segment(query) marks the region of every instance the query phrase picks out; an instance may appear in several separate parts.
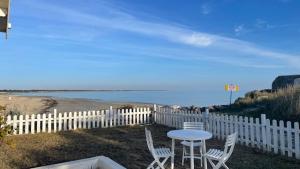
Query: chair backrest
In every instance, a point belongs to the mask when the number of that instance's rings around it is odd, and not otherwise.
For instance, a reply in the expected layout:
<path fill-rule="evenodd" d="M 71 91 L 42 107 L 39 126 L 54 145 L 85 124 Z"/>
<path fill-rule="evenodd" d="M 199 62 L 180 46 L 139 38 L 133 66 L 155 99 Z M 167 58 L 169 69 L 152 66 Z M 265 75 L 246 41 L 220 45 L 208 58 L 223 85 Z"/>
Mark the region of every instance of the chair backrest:
<path fill-rule="evenodd" d="M 154 149 L 152 136 L 151 131 L 146 128 L 145 127 L 145 132 L 147 144 L 149 150 L 154 158 L 156 158 L 155 150 Z"/>
<path fill-rule="evenodd" d="M 191 129 L 200 130 L 204 130 L 204 123 L 200 122 L 184 122 L 183 125 L 183 129 Z"/>
<path fill-rule="evenodd" d="M 231 155 L 233 151 L 237 138 L 237 132 L 236 132 L 232 134 L 227 136 L 225 144 L 224 152 L 223 156 L 224 160 L 227 160 Z"/>

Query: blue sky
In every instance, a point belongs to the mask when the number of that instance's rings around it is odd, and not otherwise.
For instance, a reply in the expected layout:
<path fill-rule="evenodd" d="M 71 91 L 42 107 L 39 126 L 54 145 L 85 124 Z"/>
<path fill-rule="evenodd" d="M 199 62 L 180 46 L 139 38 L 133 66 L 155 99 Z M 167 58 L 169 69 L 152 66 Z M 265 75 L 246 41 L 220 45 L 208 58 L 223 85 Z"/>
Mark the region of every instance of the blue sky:
<path fill-rule="evenodd" d="M 300 1 L 292 0 L 245 1 L 231 0 L 206 1 L 194 0 L 187 1 L 179 0 L 166 1 L 156 0 L 132 0 L 128 1 L 118 0 L 25 0 L 20 1 L 14 0 L 11 6 L 11 15 L 12 28 L 8 40 L 0 39 L 1 63 L 0 69 L 1 79 L 0 88 L 16 89 L 142 89 L 223 90 L 224 83 L 238 83 L 244 91 L 256 89 L 269 88 L 273 79 L 278 75 L 291 74 L 299 74 L 300 68 Z"/>

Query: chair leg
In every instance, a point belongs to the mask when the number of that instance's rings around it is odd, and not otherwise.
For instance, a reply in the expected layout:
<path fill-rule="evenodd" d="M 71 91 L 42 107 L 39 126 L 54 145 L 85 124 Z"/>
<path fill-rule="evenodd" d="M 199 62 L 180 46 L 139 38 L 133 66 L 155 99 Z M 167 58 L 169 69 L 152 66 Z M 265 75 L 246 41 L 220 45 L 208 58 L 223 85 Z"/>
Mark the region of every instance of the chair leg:
<path fill-rule="evenodd" d="M 161 168 L 159 169 L 165 169 L 165 167 L 159 163 L 158 162 L 158 167 L 155 169 L 157 169 Z"/>
<path fill-rule="evenodd" d="M 169 158 L 170 157 L 166 157 L 161 163 L 163 166 Z"/>
<path fill-rule="evenodd" d="M 213 169 L 216 169 L 216 167 L 214 163 L 209 159 L 207 159 L 211 165 Z"/>
<path fill-rule="evenodd" d="M 215 168 L 213 169 L 217 169 L 221 168 L 222 165 L 223 167 L 224 162 L 218 162 L 215 166 Z"/>
<path fill-rule="evenodd" d="M 201 167 L 203 167 L 203 159 L 202 161 L 203 157 L 202 150 L 202 146 L 199 146 L 200 150 L 199 148 L 200 152 L 200 155 L 201 159 L 200 157 Z"/>
<path fill-rule="evenodd" d="M 228 166 L 224 163 L 222 163 L 222 165 L 225 169 L 229 169 Z"/>
<path fill-rule="evenodd" d="M 161 163 L 159 159 L 154 161 L 157 163 L 158 166 L 154 169 L 165 169 L 165 167 L 163 166 L 166 161 L 167 161 L 169 157 L 165 158 Z"/>
<path fill-rule="evenodd" d="M 156 163 L 155 160 L 146 168 L 149 169 L 154 169 L 153 165 Z"/>

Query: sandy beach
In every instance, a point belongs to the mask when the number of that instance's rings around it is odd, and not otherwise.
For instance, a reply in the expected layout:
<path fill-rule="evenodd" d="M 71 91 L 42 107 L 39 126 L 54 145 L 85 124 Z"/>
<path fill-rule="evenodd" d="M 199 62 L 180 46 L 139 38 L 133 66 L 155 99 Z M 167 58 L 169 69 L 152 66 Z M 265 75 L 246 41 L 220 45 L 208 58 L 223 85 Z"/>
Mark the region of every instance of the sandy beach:
<path fill-rule="evenodd" d="M 128 105 L 135 107 L 142 107 L 149 106 L 149 104 L 138 103 L 124 102 L 109 102 L 97 100 L 81 99 L 71 99 L 59 98 L 39 96 L 19 96 L 11 94 L 6 93 L 2 93 L 0 96 L 0 106 L 5 106 L 6 110 L 4 112 L 5 115 L 10 114 L 31 114 L 46 113 L 53 112 L 55 108 L 59 112 L 85 111 L 89 110 L 93 110 L 108 109 L 111 105 L 114 108 L 119 108 Z"/>

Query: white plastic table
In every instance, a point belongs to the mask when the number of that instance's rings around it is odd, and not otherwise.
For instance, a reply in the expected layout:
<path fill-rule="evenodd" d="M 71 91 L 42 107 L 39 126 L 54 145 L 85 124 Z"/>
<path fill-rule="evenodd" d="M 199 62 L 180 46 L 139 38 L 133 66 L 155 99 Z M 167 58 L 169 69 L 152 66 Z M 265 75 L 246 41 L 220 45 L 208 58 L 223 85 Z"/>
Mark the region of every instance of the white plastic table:
<path fill-rule="evenodd" d="M 203 154 L 207 153 L 206 152 L 206 149 L 205 140 L 212 138 L 212 133 L 206 131 L 200 130 L 184 129 L 180 129 L 182 130 L 173 130 L 168 132 L 167 135 L 170 138 L 172 138 L 172 150 L 171 165 L 171 169 L 174 169 L 174 160 L 175 152 L 174 154 L 175 144 L 175 139 L 180 140 L 184 140 L 189 141 L 191 142 L 190 149 L 190 154 L 191 158 L 190 159 L 191 161 L 190 166 L 191 164 L 191 169 L 194 169 L 194 147 L 193 145 L 194 141 L 199 141 L 199 140 L 203 141 L 203 145 L 202 150 L 203 148 Z M 207 162 L 205 156 L 204 157 L 204 169 L 207 169 Z"/>

